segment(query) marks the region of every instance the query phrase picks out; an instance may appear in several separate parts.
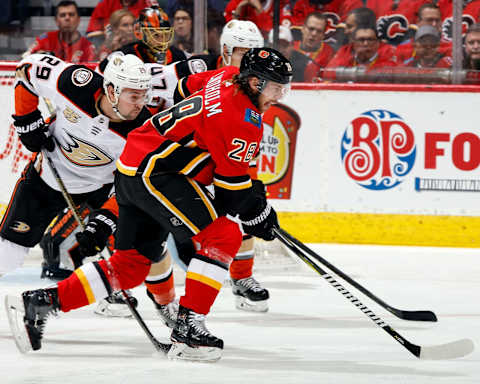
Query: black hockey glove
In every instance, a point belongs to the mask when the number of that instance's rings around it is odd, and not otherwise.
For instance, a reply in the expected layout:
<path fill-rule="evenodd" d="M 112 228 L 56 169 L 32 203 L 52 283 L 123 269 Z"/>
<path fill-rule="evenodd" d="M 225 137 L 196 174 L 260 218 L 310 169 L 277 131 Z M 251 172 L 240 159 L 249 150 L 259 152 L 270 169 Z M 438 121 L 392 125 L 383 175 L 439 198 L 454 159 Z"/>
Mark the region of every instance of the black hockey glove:
<path fill-rule="evenodd" d="M 87 223 L 84 231 L 80 232 L 75 235 L 79 245 L 79 251 L 83 257 L 94 256 L 106 246 L 109 237 L 115 232 L 117 218 L 111 211 L 104 209 L 100 209 L 91 213 L 88 223 Z"/>
<path fill-rule="evenodd" d="M 43 118 L 39 110 L 37 108 L 35 111 L 23 116 L 12 115 L 14 121 L 13 123 L 21 141 L 28 150 L 32 152 L 40 152 L 44 146 L 50 152 L 54 150 L 54 143 L 53 138 L 47 135 L 48 129 L 45 125 Z"/>
<path fill-rule="evenodd" d="M 240 216 L 244 232 L 267 241 L 272 241 L 275 237 L 273 230 L 274 228 L 278 228 L 279 226 L 276 213 L 272 206 L 267 202 L 265 198 L 261 199 L 258 195 L 256 199 L 258 204 L 249 212 Z"/>

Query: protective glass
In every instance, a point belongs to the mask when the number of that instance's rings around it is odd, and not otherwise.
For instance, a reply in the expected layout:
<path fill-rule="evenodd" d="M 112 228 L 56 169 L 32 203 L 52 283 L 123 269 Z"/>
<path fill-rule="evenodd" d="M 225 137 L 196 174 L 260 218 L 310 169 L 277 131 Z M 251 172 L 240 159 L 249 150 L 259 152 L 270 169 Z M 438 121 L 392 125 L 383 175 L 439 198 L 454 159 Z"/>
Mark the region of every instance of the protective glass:
<path fill-rule="evenodd" d="M 283 99 L 287 96 L 290 91 L 291 85 L 290 87 L 290 83 L 286 84 L 283 84 L 268 80 L 265 85 L 261 93 L 266 97 L 269 99 L 273 99 L 277 101 L 279 101 Z"/>
<path fill-rule="evenodd" d="M 126 103 L 134 105 L 146 105 L 150 97 L 149 91 L 145 90 L 138 90 L 124 89 L 120 94 L 119 99 L 125 103 Z"/>

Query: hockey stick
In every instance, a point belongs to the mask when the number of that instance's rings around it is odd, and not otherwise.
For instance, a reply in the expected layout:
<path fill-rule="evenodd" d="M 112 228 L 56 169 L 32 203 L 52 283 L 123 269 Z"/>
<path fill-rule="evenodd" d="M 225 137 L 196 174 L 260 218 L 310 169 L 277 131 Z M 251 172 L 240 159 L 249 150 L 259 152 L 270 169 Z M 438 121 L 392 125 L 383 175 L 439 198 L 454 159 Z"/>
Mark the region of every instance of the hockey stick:
<path fill-rule="evenodd" d="M 408 341 L 363 304 L 334 278 L 313 261 L 294 243 L 285 235 L 283 229 L 274 229 L 275 236 L 289 249 L 298 257 L 319 274 L 339 292 L 353 304 L 358 308 L 376 324 L 391 336 L 404 347 L 419 359 L 434 360 L 452 359 L 465 356 L 472 352 L 474 348 L 473 342 L 469 339 L 463 339 L 444 344 L 432 346 L 418 346 Z"/>
<path fill-rule="evenodd" d="M 386 303 L 350 277 L 309 248 L 304 244 L 282 229 L 279 229 L 280 233 L 292 243 L 303 251 L 328 268 L 340 277 L 371 299 L 394 315 L 404 320 L 419 321 L 426 321 L 437 322 L 436 314 L 431 311 L 423 310 L 415 311 L 401 310 L 393 307 Z"/>
<path fill-rule="evenodd" d="M 122 289 L 120 291 L 127 305 L 133 316 L 137 321 L 157 351 L 167 354 L 172 344 L 163 343 L 156 339 L 147 326 L 135 307 L 131 303 L 129 295 Z M 46 159 L 50 169 L 56 180 L 68 206 L 72 212 L 75 219 L 82 230 L 85 230 L 85 225 L 81 218 L 77 208 L 71 196 L 68 192 L 55 166 L 45 150 L 42 150 L 43 155 Z M 100 249 L 96 250 L 100 253 Z M 107 246 L 108 251 L 110 251 Z"/>
<path fill-rule="evenodd" d="M 85 229 L 85 225 L 81 218 L 80 214 L 71 196 L 68 192 L 64 183 L 55 166 L 49 156 L 46 150 L 42 150 L 42 153 L 45 158 L 50 169 L 56 181 L 67 204 L 79 226 L 83 230 Z M 131 303 L 129 295 L 122 289 L 120 291 L 130 311 L 141 327 L 157 351 L 167 354 L 171 348 L 171 344 L 161 342 L 155 338 L 136 309 Z M 48 99 L 44 98 L 45 103 L 51 114 L 55 112 L 53 105 Z M 97 250 L 102 258 L 101 250 L 97 248 Z M 111 256 L 110 248 L 109 250 L 107 246 L 107 249 Z"/>

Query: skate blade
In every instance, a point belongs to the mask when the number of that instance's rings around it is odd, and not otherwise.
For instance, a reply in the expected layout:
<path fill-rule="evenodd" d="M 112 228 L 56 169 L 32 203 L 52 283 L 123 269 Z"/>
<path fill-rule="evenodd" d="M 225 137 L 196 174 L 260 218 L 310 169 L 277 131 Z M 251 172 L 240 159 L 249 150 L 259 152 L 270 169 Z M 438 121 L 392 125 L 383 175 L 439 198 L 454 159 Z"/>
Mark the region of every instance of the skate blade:
<path fill-rule="evenodd" d="M 173 342 L 171 347 L 167 355 L 168 359 L 173 360 L 198 361 L 196 362 L 214 362 L 218 361 L 221 357 L 222 353 L 222 349 L 213 347 L 202 347 L 192 348 L 185 344 L 181 343 L 177 343 Z"/>
<path fill-rule="evenodd" d="M 268 300 L 258 301 L 251 301 L 241 296 L 235 296 L 235 305 L 237 309 L 249 312 L 267 312 L 269 308 L 268 307 Z"/>
<path fill-rule="evenodd" d="M 25 326 L 24 319 L 25 312 L 23 300 L 17 296 L 6 295 L 5 300 L 5 306 L 10 328 L 12 332 L 16 346 L 21 353 L 25 354 L 32 350 L 32 348 L 28 334 Z"/>
<path fill-rule="evenodd" d="M 132 317 L 132 313 L 126 304 L 115 304 L 109 303 L 105 301 L 100 301 L 94 311 L 95 314 L 106 317 L 112 317 L 127 318 Z"/>

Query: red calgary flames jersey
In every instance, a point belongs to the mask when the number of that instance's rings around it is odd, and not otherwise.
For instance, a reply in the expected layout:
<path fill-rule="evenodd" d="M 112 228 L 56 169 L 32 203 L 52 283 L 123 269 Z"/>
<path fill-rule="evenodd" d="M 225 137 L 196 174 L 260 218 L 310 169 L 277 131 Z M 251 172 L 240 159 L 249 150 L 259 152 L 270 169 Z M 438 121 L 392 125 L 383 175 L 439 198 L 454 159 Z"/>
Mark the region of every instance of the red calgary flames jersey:
<path fill-rule="evenodd" d="M 375 13 L 377 17 L 377 30 L 380 38 L 390 44 L 397 45 L 401 43 L 405 38 L 409 29 L 410 25 L 416 23 L 416 13 L 421 5 L 428 2 L 427 0 L 367 0 L 367 7 L 371 8 Z"/>
<path fill-rule="evenodd" d="M 29 50 L 29 53 L 50 53 L 63 61 L 76 63 L 94 61 L 96 58 L 95 48 L 93 44 L 89 42 L 86 38 L 81 36 L 78 40 L 71 44 L 68 44 L 60 40 L 59 35 L 59 30 L 55 31 L 51 31 L 43 34 L 36 38 L 35 42 Z"/>
<path fill-rule="evenodd" d="M 314 4 L 308 0 L 298 0 L 295 4 L 292 13 L 292 24 L 295 26 L 299 26 L 303 25 L 306 18 L 311 12 L 321 12 L 327 19 L 327 25 L 325 33 L 325 41 L 332 41 L 337 25 L 342 21 L 344 21 L 348 13 L 355 8 L 363 7 L 363 0 L 334 0 L 327 4 Z"/>
<path fill-rule="evenodd" d="M 442 17 L 442 38 L 448 41 L 452 41 L 453 29 L 453 4 L 452 0 L 440 0 L 438 3 L 439 8 L 441 9 Z M 474 23 L 478 22 L 480 15 L 480 0 L 473 0 L 468 2 L 464 7 L 462 17 L 462 35 L 464 36 L 469 27 Z"/>
<path fill-rule="evenodd" d="M 142 174 L 147 177 L 158 172 L 176 172 L 192 178 L 206 185 L 213 183 L 217 187 L 232 191 L 240 191 L 251 187 L 251 181 L 248 175 L 249 162 L 258 152 L 263 132 L 261 115 L 247 96 L 232 83 L 232 78 L 239 70 L 235 67 L 225 67 L 217 70 L 196 74 L 189 77 L 189 81 L 205 82 L 205 87 L 174 106 L 155 115 L 140 128 L 130 133 L 124 150 L 116 164 L 119 171 L 128 175 Z"/>

